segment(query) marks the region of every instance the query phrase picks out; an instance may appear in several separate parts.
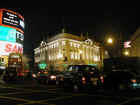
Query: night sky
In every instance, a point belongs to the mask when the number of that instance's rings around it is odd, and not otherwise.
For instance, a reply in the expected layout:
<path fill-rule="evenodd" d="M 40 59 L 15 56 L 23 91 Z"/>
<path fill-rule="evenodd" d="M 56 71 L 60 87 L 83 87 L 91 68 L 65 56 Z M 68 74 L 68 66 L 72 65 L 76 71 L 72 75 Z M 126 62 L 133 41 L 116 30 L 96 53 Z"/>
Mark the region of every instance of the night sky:
<path fill-rule="evenodd" d="M 46 5 L 47 6 L 43 5 L 43 7 L 31 6 L 19 8 L 9 8 L 8 6 L 2 7 L 5 8 L 10 9 L 18 12 L 24 16 L 25 20 L 25 34 L 24 49 L 24 53 L 31 57 L 33 57 L 33 49 L 37 47 L 39 45 L 40 41 L 44 39 L 45 38 L 50 37 L 60 32 L 63 27 L 65 28 L 66 32 L 78 35 L 80 35 L 80 33 L 86 34 L 88 31 L 88 36 L 97 40 L 102 41 L 104 38 L 106 34 L 111 34 L 115 36 L 116 37 L 120 35 L 121 33 L 123 41 L 129 40 L 138 27 L 140 27 L 140 11 L 138 3 L 126 2 L 118 2 L 112 1 L 111 3 L 109 2 L 103 2 L 99 1 L 99 3 L 95 2 L 90 5 L 78 5 L 68 4 L 68 3 L 64 5 L 63 4 L 59 5 L 54 4 L 56 5 L 51 4 L 50 6 Z"/>

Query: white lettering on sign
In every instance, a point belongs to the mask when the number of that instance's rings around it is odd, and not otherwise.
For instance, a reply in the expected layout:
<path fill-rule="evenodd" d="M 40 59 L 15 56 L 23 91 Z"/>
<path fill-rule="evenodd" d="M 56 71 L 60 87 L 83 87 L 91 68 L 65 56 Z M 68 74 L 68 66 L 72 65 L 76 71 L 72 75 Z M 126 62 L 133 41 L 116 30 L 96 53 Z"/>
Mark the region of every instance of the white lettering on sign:
<path fill-rule="evenodd" d="M 12 26 L 12 27 L 20 29 L 20 30 L 24 31 L 24 20 L 19 14 L 13 13 L 9 11 L 5 10 L 3 10 L 2 19 L 2 24 Z"/>

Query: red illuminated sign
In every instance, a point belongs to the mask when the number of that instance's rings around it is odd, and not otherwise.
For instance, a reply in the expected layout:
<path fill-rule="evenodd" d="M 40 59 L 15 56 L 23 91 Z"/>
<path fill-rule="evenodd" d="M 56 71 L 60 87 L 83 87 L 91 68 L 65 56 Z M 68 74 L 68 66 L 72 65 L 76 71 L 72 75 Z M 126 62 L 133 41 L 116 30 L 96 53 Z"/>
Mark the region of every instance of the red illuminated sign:
<path fill-rule="evenodd" d="M 9 43 L 5 45 L 5 50 L 4 48 L 5 52 L 10 53 L 10 52 L 15 53 L 22 53 L 23 48 L 21 48 L 21 47 L 17 45 L 13 45 Z"/>
<path fill-rule="evenodd" d="M 22 55 L 23 51 L 23 47 L 22 44 L 14 43 L 2 41 L 0 41 L 0 49 L 1 47 L 0 51 L 0 55 L 9 55 L 11 53 L 21 53 Z"/>

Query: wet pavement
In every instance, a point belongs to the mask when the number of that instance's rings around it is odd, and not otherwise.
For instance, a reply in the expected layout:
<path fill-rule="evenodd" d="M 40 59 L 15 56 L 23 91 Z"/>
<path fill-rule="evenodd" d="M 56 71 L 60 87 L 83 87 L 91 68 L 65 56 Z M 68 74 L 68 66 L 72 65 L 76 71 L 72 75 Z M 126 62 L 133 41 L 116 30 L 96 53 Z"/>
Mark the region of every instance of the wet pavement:
<path fill-rule="evenodd" d="M 77 93 L 70 91 L 64 91 L 64 89 L 62 88 L 60 88 L 54 85 L 49 85 L 39 84 L 35 81 L 37 80 L 24 80 L 26 81 L 12 83 L 2 84 L 0 84 L 0 105 L 47 105 L 45 104 L 50 105 L 126 105 L 130 103 L 132 104 L 133 101 L 136 101 L 135 99 L 137 99 L 137 102 L 139 101 L 139 91 L 120 92 L 115 93 L 110 91 L 106 92 L 105 91 L 87 92 L 77 92 Z M 138 104 L 134 104 L 132 105 L 136 105 Z"/>

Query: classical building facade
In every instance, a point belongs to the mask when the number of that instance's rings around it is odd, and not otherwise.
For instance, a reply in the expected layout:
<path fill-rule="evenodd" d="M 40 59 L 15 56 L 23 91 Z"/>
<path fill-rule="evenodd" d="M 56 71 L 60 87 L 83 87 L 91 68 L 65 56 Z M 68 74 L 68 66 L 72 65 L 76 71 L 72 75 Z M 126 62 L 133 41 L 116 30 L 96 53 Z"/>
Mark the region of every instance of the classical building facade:
<path fill-rule="evenodd" d="M 39 62 L 44 61 L 47 63 L 48 67 L 49 70 L 52 65 L 54 69 L 59 70 L 65 70 L 65 69 L 68 65 L 79 64 L 88 64 L 95 65 L 100 68 L 102 66 L 104 55 L 102 48 L 101 46 L 100 48 L 100 44 L 90 39 L 83 37 L 83 35 L 79 36 L 74 35 L 66 33 L 61 33 L 46 41 L 42 41 L 39 47 L 35 48 L 34 51 L 34 55 L 35 63 L 41 63 Z"/>
<path fill-rule="evenodd" d="M 131 41 L 131 48 L 127 49 L 130 51 L 130 56 L 135 56 L 140 57 L 140 29 L 139 27 L 133 35 L 132 34 Z"/>

